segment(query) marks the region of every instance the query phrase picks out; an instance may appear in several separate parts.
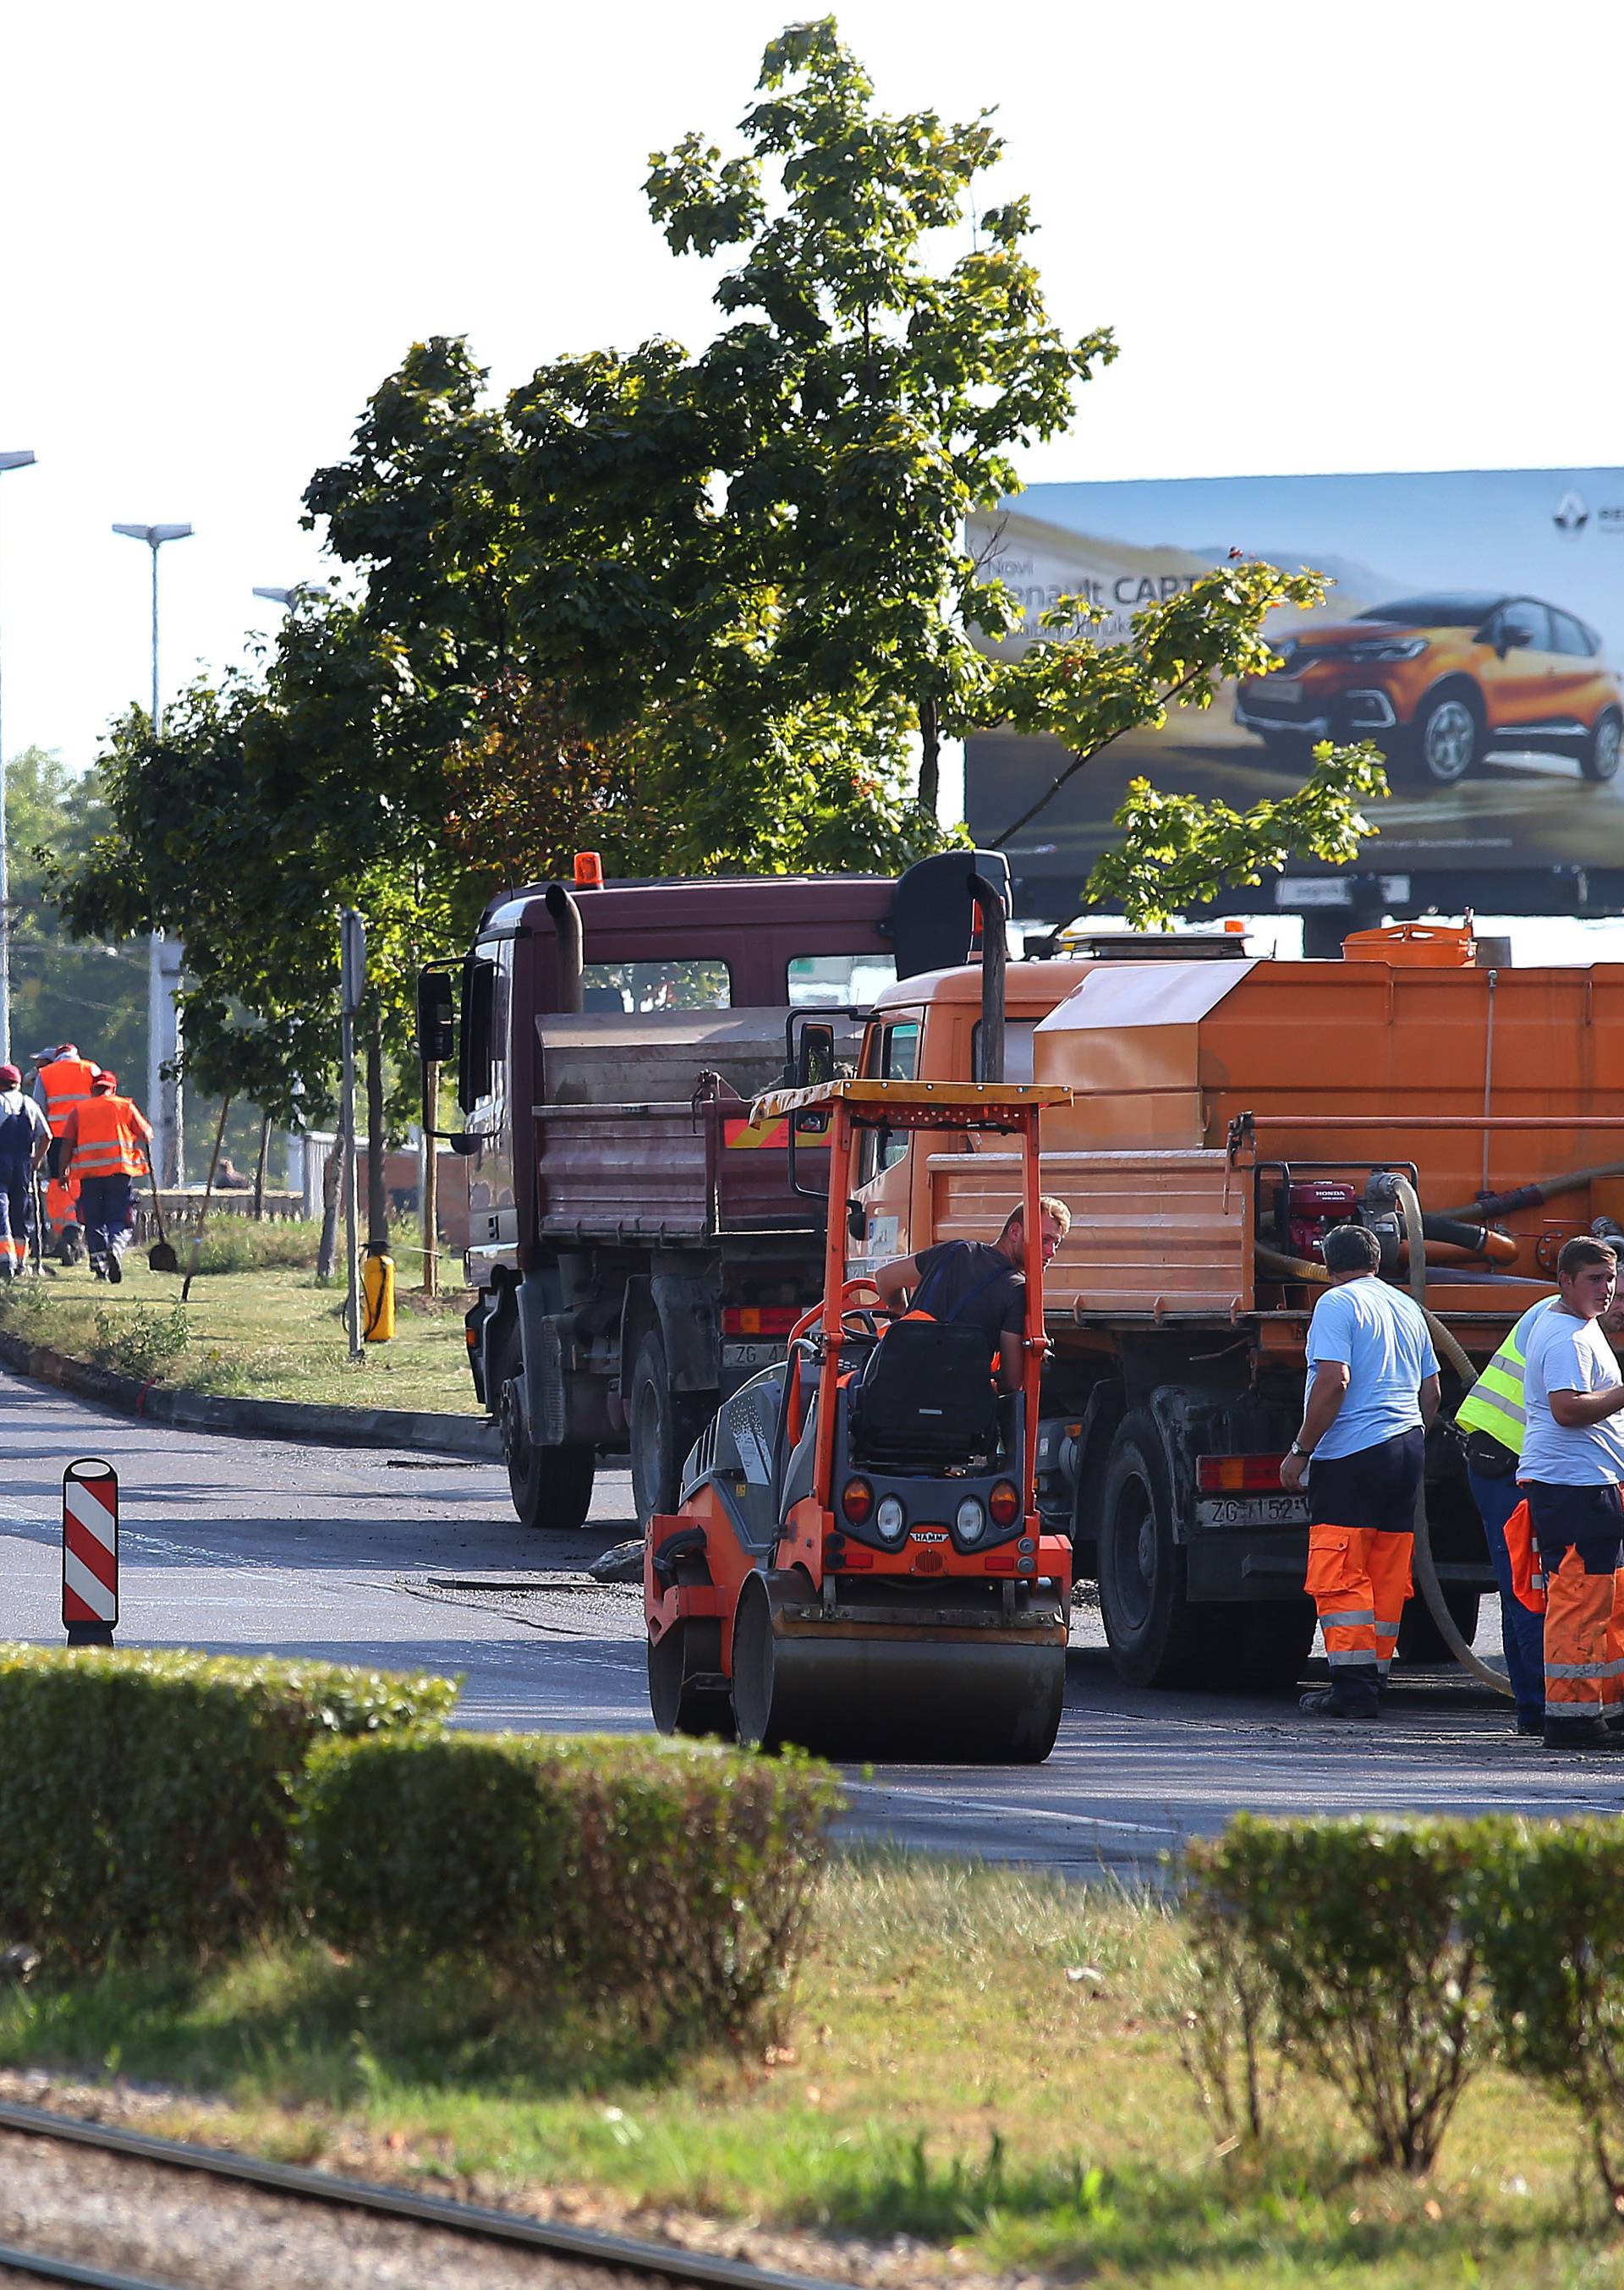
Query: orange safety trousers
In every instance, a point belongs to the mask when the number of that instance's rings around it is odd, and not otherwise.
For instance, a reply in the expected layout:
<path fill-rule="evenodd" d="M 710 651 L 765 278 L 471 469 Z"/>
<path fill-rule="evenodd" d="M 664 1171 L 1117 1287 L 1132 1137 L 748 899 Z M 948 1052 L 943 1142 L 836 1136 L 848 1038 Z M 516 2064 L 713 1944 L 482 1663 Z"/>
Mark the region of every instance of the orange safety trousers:
<path fill-rule="evenodd" d="M 1544 1642 L 1547 1718 L 1581 1720 L 1604 1719 L 1624 1704 L 1624 1572 L 1588 1570 L 1580 1549 L 1570 1543 L 1555 1569 L 1547 1571 Z"/>
<path fill-rule="evenodd" d="M 1333 1686 L 1380 1683 L 1388 1675 L 1405 1603 L 1411 1593 L 1412 1533 L 1317 1523 L 1310 1526 L 1305 1590 L 1315 1600 Z"/>

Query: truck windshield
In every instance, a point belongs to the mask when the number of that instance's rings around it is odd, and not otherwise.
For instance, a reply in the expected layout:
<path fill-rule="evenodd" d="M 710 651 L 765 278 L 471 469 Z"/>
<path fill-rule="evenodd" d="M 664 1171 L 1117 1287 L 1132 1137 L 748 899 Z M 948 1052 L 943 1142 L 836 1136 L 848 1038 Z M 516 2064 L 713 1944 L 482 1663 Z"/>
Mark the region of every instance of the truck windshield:
<path fill-rule="evenodd" d="M 895 959 L 884 955 L 793 957 L 788 965 L 788 999 L 791 1007 L 868 1007 L 883 988 L 895 982 Z"/>
<path fill-rule="evenodd" d="M 619 1011 L 625 1013 L 683 1009 L 727 1008 L 732 1005 L 731 974 L 726 962 L 720 960 L 676 957 L 656 962 L 585 963 L 582 971 L 582 1012 Z"/>

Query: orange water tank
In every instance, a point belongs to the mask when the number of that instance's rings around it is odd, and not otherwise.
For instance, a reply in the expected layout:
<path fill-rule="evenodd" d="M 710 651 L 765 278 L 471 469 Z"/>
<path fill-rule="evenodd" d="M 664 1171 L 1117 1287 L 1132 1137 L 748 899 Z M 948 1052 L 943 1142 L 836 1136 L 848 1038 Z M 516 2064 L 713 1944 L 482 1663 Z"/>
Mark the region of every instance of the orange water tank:
<path fill-rule="evenodd" d="M 1575 1169 L 1624 1162 L 1624 1127 L 1596 1129 L 1595 1120 L 1624 1118 L 1624 966 L 1492 971 L 1433 958 L 1419 960 L 1172 962 L 1099 965 L 1034 1032 L 1034 1079 L 1071 1086 L 1076 1101 L 1045 1127 L 1045 1144 L 1079 1149 L 1221 1149 L 1235 1115 L 1256 1116 L 1258 1157 L 1338 1167 L 1413 1162 L 1428 1210 L 1461 1209 L 1484 1186 L 1497 1191 Z M 1624 1219 L 1624 1178 L 1609 1178 L 1560 1198 L 1558 1222 L 1580 1229 L 1597 1213 Z M 1546 1212 L 1527 1209 L 1510 1220 L 1531 1255 Z M 1484 1130 L 1484 1111 L 1510 1125 Z"/>
<path fill-rule="evenodd" d="M 1351 961 L 1378 961 L 1395 966 L 1450 969 L 1473 966 L 1477 947 L 1470 926 L 1420 922 L 1406 922 L 1352 933 L 1343 941 L 1343 958 Z"/>

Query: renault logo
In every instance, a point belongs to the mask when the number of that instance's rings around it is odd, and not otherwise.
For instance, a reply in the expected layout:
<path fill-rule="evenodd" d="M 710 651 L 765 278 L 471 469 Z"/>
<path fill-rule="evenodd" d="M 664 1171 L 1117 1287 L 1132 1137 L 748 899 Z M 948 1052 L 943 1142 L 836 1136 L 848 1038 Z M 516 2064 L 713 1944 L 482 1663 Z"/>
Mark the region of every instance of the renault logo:
<path fill-rule="evenodd" d="M 1572 489 L 1564 494 L 1554 513 L 1554 522 L 1560 532 L 1569 538 L 1577 538 L 1588 522 L 1589 512 L 1583 498 Z"/>

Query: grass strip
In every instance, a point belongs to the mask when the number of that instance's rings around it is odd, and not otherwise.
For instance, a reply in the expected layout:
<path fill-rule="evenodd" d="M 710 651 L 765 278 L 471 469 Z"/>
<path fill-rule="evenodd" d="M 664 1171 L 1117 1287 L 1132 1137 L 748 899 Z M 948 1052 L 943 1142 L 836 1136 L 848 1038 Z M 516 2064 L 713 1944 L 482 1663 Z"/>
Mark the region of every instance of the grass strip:
<path fill-rule="evenodd" d="M 0 1326 L 27 1341 L 159 1385 L 226 1397 L 480 1415 L 468 1368 L 463 1318 L 469 1299 L 460 1292 L 426 1300 L 417 1290 L 396 1287 L 396 1336 L 351 1362 L 343 1318 L 343 1277 L 321 1285 L 315 1275 L 315 1228 L 290 1224 L 258 1226 L 242 1225 L 220 1239 L 220 1261 L 212 1267 L 206 1255 L 188 1304 L 180 1303 L 181 1277 L 152 1273 L 140 1250 L 128 1253 L 117 1287 L 95 1280 L 88 1265 L 51 1268 L 46 1278 L 16 1280 L 0 1293 Z M 183 1270 L 190 1265 L 189 1241 L 178 1243 Z"/>
<path fill-rule="evenodd" d="M 1189 2290 L 1282 2290 L 1308 2280 L 1401 2290 L 1447 2282 L 1529 2290 L 1616 2280 L 1624 2270 L 1617 2229 L 1591 2190 L 1576 2125 L 1537 2094 L 1492 2069 L 1466 2094 L 1434 2175 L 1419 2181 L 1364 2166 L 1356 2132 L 1332 2094 L 1308 2080 L 1288 2082 L 1279 2142 L 1253 2152 L 1215 2145 L 1178 2060 L 1187 1969 L 1179 1915 L 1164 1902 L 1028 1875 L 868 1854 L 836 1859 L 820 1896 L 816 1941 L 789 2037 L 761 2059 L 712 2046 L 673 2055 L 611 2014 L 585 2012 L 567 1991 L 515 1994 L 467 1962 L 393 1980 L 308 1945 L 257 1951 L 192 1979 L 112 1973 L 92 1982 L 12 1991 L 0 1999 L 0 2064 L 160 2083 L 178 2094 L 147 2127 L 251 2144 L 268 2153 L 445 2187 L 484 2200 L 556 2202 L 561 2186 L 626 2218 L 668 2210 L 880 2242 L 901 2235 L 957 2254 L 958 2267 Z"/>

